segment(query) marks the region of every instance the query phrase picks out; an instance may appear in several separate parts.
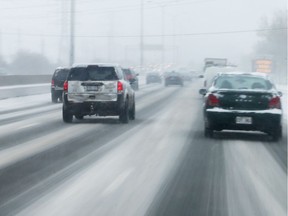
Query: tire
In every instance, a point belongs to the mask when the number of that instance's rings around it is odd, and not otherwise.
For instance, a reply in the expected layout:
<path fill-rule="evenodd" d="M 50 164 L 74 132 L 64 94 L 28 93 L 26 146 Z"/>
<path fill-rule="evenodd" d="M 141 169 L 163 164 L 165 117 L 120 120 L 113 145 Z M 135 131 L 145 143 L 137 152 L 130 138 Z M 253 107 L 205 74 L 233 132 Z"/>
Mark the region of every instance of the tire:
<path fill-rule="evenodd" d="M 52 103 L 57 103 L 58 102 L 58 98 L 55 94 L 51 93 L 51 99 Z"/>
<path fill-rule="evenodd" d="M 63 92 L 59 97 L 59 101 L 62 102 L 63 102 Z"/>
<path fill-rule="evenodd" d="M 129 114 L 128 101 L 126 101 L 125 105 L 120 114 L 119 117 L 120 122 L 123 123 L 127 124 L 129 121 Z"/>
<path fill-rule="evenodd" d="M 67 123 L 71 123 L 73 119 L 73 116 L 66 108 L 65 109 L 63 105 L 62 112 L 62 117 L 64 122 Z"/>
<path fill-rule="evenodd" d="M 134 101 L 132 109 L 129 111 L 129 116 L 130 120 L 135 120 L 136 112 L 135 107 L 135 103 Z"/>
<path fill-rule="evenodd" d="M 76 117 L 75 118 L 78 120 L 83 120 L 84 116 L 79 114 L 74 116 Z"/>
<path fill-rule="evenodd" d="M 282 137 L 282 128 L 283 127 L 279 126 L 278 127 L 270 132 L 269 131 L 269 135 L 272 137 L 272 141 L 276 141 L 275 142 L 279 141 Z"/>
<path fill-rule="evenodd" d="M 204 130 L 204 136 L 208 138 L 213 138 L 213 133 L 214 135 L 213 129 L 205 127 Z"/>

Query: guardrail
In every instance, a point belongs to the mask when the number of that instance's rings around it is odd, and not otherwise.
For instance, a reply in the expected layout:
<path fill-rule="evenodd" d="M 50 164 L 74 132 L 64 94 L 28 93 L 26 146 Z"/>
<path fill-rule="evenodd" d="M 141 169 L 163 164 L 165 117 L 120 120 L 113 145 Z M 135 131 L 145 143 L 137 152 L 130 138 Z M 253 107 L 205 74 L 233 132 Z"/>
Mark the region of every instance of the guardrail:
<path fill-rule="evenodd" d="M 50 83 L 51 81 L 52 75 L 3 75 L 1 76 L 0 77 L 0 86 L 19 85 L 33 84 L 46 83 Z"/>

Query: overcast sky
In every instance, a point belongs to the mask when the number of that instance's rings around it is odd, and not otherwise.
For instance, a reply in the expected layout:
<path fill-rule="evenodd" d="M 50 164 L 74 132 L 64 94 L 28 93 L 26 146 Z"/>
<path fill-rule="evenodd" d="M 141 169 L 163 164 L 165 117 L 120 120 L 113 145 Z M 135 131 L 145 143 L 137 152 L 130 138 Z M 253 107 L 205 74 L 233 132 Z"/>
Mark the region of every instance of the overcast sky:
<path fill-rule="evenodd" d="M 167 64 L 199 66 L 205 57 L 227 57 L 232 62 L 238 64 L 253 52 L 253 48 L 258 39 L 255 30 L 260 28 L 261 18 L 266 17 L 271 18 L 278 10 L 287 10 L 287 0 L 148 0 L 144 0 L 144 8 L 145 64 L 156 64 L 161 62 L 162 31 L 164 32 L 165 62 Z M 105 62 L 119 62 L 123 64 L 139 64 L 140 4 L 141 0 L 76 0 L 76 6 L 76 39 L 75 43 L 76 49 L 76 62 L 83 62 L 98 61 Z M 0 30 L 1 34 L 0 53 L 9 61 L 20 49 L 45 54 L 52 62 L 62 61 L 63 64 L 68 64 L 69 46 L 69 27 L 70 13 L 69 8 L 70 0 L 0 0 Z"/>

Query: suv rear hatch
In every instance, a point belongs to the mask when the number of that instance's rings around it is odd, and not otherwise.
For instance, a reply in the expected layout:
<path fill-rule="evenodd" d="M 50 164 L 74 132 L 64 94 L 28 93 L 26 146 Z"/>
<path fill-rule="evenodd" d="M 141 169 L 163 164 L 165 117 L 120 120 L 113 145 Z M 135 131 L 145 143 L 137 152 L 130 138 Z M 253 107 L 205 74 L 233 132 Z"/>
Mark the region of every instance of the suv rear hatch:
<path fill-rule="evenodd" d="M 82 102 L 87 102 L 108 101 L 116 101 L 118 93 L 117 91 L 118 85 L 118 77 L 114 67 L 96 66 L 89 66 L 87 67 L 80 67 L 72 68 L 70 73 L 68 77 L 68 101 L 81 103 Z"/>

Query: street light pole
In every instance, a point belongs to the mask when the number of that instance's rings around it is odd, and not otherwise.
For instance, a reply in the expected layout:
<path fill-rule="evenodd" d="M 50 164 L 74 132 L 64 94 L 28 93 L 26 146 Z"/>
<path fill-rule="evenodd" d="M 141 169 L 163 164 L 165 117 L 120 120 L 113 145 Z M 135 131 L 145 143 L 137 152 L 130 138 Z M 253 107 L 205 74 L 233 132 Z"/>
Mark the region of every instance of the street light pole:
<path fill-rule="evenodd" d="M 140 72 L 143 72 L 144 58 L 144 0 L 139 0 L 141 1 L 140 12 Z"/>
<path fill-rule="evenodd" d="M 74 57 L 75 45 L 75 14 L 75 0 L 70 0 L 70 50 L 69 63 L 71 67 L 73 65 L 75 56 Z"/>
<path fill-rule="evenodd" d="M 162 13 L 162 33 L 161 37 L 162 45 L 161 62 L 162 67 L 161 65 L 162 72 L 164 72 L 165 56 L 165 5 L 163 5 L 165 4 L 161 5 Z"/>

